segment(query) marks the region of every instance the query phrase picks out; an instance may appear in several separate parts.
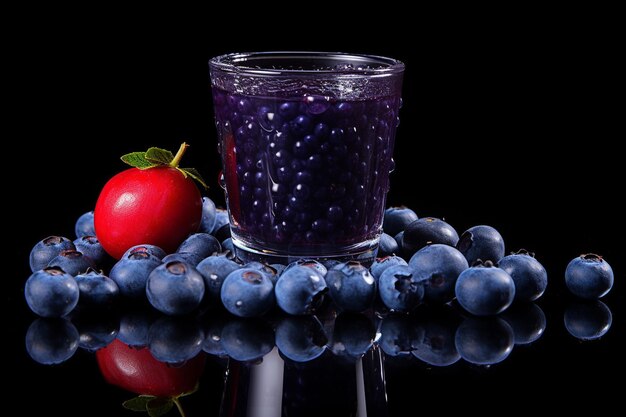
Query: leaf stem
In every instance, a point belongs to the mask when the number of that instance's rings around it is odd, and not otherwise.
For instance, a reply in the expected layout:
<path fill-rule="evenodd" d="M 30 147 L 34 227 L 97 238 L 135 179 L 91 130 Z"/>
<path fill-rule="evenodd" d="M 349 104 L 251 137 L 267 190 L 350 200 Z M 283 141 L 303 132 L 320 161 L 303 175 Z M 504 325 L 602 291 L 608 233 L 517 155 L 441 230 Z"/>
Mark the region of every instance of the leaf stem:
<path fill-rule="evenodd" d="M 176 397 L 172 399 L 177 408 L 181 416 L 182 417 L 186 417 L 186 415 L 179 400 L 180 399 Z"/>
<path fill-rule="evenodd" d="M 170 163 L 169 165 L 174 168 L 177 168 L 186 150 L 189 146 L 186 142 L 183 142 L 180 147 L 173 159 Z"/>

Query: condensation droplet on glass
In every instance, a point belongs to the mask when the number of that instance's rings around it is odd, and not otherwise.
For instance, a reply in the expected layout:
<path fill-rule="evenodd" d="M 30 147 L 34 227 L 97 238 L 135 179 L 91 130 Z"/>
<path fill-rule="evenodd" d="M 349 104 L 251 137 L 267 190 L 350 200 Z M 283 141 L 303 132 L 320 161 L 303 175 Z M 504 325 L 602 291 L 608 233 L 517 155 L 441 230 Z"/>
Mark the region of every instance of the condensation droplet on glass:
<path fill-rule="evenodd" d="M 220 170 L 218 176 L 218 183 L 221 188 L 225 190 L 226 188 L 225 176 L 224 175 L 223 170 Z"/>
<path fill-rule="evenodd" d="M 389 171 L 389 173 L 393 172 L 395 169 L 395 161 L 392 157 L 390 160 Z"/>
<path fill-rule="evenodd" d="M 400 118 L 398 117 L 396 117 L 396 126 L 397 128 L 400 124 Z"/>
<path fill-rule="evenodd" d="M 401 97 L 399 100 L 399 108 L 402 108 L 403 104 L 403 100 Z"/>

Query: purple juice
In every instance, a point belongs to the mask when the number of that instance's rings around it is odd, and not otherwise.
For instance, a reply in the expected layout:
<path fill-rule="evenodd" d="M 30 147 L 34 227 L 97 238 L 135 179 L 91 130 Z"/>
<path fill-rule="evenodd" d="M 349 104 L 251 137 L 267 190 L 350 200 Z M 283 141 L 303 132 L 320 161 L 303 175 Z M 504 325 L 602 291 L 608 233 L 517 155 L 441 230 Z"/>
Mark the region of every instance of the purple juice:
<path fill-rule="evenodd" d="M 326 96 L 320 86 L 327 87 L 327 83 L 312 81 L 310 89 L 303 80 L 298 79 L 297 89 L 291 84 L 278 83 L 279 89 L 264 88 L 262 95 L 250 87 L 226 89 L 213 85 L 214 110 L 224 170 L 224 179 L 234 245 L 249 252 L 273 256 L 302 257 L 340 257 L 375 250 L 380 233 L 390 173 L 394 167 L 392 155 L 400 101 L 399 89 L 377 88 L 365 94 L 342 96 L 334 90 Z"/>

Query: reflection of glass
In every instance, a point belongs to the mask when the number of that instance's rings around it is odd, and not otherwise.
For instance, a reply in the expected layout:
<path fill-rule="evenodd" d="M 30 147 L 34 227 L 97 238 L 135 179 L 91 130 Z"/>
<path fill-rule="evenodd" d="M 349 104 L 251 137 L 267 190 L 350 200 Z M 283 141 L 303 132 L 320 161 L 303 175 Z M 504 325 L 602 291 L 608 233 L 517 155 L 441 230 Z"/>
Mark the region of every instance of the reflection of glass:
<path fill-rule="evenodd" d="M 611 311 L 607 305 L 600 301 L 573 301 L 566 309 L 564 315 L 564 323 L 565 327 L 570 334 L 575 337 L 582 340 L 592 340 L 600 338 L 607 333 L 611 326 L 612 322 L 612 315 Z"/>
<path fill-rule="evenodd" d="M 461 357 L 468 362 L 479 365 L 490 365 L 498 363 L 506 359 L 513 349 L 514 343 L 514 336 L 513 331 L 509 325 L 503 320 L 497 317 L 487 317 L 483 318 L 471 317 L 465 319 L 458 328 L 455 335 L 455 345 Z"/>
<path fill-rule="evenodd" d="M 516 345 L 535 343 L 543 334 L 547 323 L 545 315 L 542 309 L 537 305 L 533 303 L 523 303 L 519 304 L 515 304 L 500 316 L 511 326 L 514 333 L 515 341 Z"/>
<path fill-rule="evenodd" d="M 215 116 L 223 167 L 233 243 L 239 258 L 246 259 L 304 257 L 315 258 L 358 257 L 372 259 L 378 244 L 390 173 L 394 168 L 392 156 L 399 109 L 404 64 L 389 58 L 332 53 L 300 52 L 268 52 L 225 55 L 211 59 L 210 66 Z"/>

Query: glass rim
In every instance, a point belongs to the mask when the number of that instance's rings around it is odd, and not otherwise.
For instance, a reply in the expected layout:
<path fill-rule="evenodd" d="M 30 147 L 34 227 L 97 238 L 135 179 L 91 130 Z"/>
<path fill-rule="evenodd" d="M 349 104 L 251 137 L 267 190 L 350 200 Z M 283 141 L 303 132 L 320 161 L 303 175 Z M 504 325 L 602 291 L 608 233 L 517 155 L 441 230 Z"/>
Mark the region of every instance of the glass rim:
<path fill-rule="evenodd" d="M 338 52 L 304 51 L 269 51 L 263 52 L 228 53 L 211 58 L 208 63 L 211 69 L 223 71 L 228 73 L 245 74 L 260 76 L 301 76 L 305 75 L 328 76 L 386 76 L 403 73 L 405 65 L 402 61 L 388 57 L 376 55 Z M 335 61 L 344 66 L 326 67 L 300 67 L 296 68 L 264 65 L 250 65 L 255 61 L 274 62 L 288 61 L 303 63 L 317 61 Z"/>

